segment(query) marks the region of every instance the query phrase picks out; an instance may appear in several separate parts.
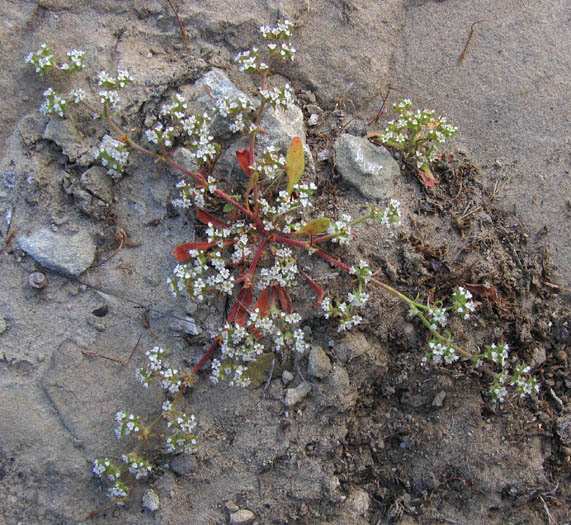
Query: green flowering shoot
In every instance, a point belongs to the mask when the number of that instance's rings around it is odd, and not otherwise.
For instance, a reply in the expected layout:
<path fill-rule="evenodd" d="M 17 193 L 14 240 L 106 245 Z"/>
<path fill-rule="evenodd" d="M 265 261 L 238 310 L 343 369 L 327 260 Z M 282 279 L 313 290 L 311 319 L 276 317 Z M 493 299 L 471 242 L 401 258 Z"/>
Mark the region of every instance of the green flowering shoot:
<path fill-rule="evenodd" d="M 425 184 L 432 186 L 437 183 L 430 169 L 430 163 L 436 159 L 437 148 L 443 144 L 447 139 L 457 133 L 457 128 L 448 122 L 445 116 L 436 116 L 434 110 L 412 110 L 412 101 L 405 99 L 392 106 L 398 118 L 388 122 L 388 126 L 384 132 L 372 134 L 368 137 L 376 139 L 379 143 L 402 151 L 405 159 L 410 161 L 420 174 Z"/>

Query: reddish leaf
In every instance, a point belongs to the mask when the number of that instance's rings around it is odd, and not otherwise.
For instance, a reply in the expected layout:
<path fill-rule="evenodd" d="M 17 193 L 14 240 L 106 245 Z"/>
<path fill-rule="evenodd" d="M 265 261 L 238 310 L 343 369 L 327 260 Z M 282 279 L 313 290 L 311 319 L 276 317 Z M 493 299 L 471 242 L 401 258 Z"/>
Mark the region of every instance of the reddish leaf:
<path fill-rule="evenodd" d="M 293 313 L 293 308 L 291 299 L 288 294 L 286 289 L 278 285 L 274 285 L 273 287 L 276 291 L 278 295 L 280 301 L 281 307 L 283 311 L 289 314 Z"/>
<path fill-rule="evenodd" d="M 224 228 L 228 227 L 228 225 L 208 212 L 200 208 L 196 208 L 197 212 L 197 217 L 203 224 L 207 225 L 211 223 L 215 226 L 220 228 Z"/>
<path fill-rule="evenodd" d="M 206 250 L 216 245 L 216 242 L 191 242 L 187 243 L 184 243 L 174 248 L 172 252 L 177 258 L 178 262 L 183 262 L 187 261 L 190 257 L 189 252 L 191 250 L 199 250 L 201 251 Z"/>
<path fill-rule="evenodd" d="M 495 302 L 498 298 L 496 289 L 493 285 L 485 286 L 487 285 L 475 284 L 463 283 L 463 287 L 464 287 L 468 290 L 474 294 L 483 298 L 487 298 Z"/>
<path fill-rule="evenodd" d="M 250 167 L 250 157 L 248 148 L 241 150 L 237 150 L 236 155 L 237 159 L 245 174 L 249 177 L 251 176 L 249 165 Z"/>
<path fill-rule="evenodd" d="M 300 179 L 305 169 L 304 153 L 302 141 L 300 137 L 295 137 L 292 141 L 286 155 L 286 165 L 285 167 L 288 179 L 287 190 L 288 195 L 291 195 L 294 187 Z"/>
<path fill-rule="evenodd" d="M 433 176 L 432 173 L 428 173 L 422 170 L 417 168 L 417 171 L 421 178 L 424 184 L 429 187 L 433 187 L 441 182 Z"/>
<path fill-rule="evenodd" d="M 241 326 L 246 327 L 246 314 L 247 314 L 253 298 L 252 293 L 252 286 L 243 286 L 239 293 L 237 297 L 236 302 L 228 318 L 228 322 L 231 323 L 235 319 L 236 323 Z"/>
<path fill-rule="evenodd" d="M 325 291 L 323 287 L 312 279 L 311 277 L 304 272 L 300 270 L 302 274 L 307 280 L 313 289 L 316 296 L 316 300 L 314 303 L 315 306 L 320 306 L 322 301 L 325 296 Z"/>
<path fill-rule="evenodd" d="M 254 306 L 254 310 L 258 309 L 259 311 L 260 318 L 264 318 L 267 314 L 270 308 L 269 293 L 270 289 L 267 287 L 262 290 L 259 296 L 257 301 Z"/>

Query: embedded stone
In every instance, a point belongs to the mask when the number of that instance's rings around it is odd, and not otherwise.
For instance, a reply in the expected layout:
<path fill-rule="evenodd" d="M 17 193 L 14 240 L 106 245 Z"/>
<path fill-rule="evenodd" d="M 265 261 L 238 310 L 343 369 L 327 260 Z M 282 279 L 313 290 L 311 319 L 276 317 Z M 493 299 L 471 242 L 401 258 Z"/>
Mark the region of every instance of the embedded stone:
<path fill-rule="evenodd" d="M 400 167 L 385 148 L 373 145 L 364 137 L 359 137 L 343 133 L 334 144 L 334 149 L 336 153 L 336 168 L 342 178 L 351 184 L 365 197 L 375 199 L 386 199 L 391 193 L 394 178 L 400 175 Z"/>
<path fill-rule="evenodd" d="M 331 372 L 332 367 L 330 359 L 325 352 L 320 346 L 314 345 L 309 352 L 308 363 L 308 368 L 307 370 L 309 375 L 321 379 L 327 377 Z"/>
<path fill-rule="evenodd" d="M 230 525 L 246 525 L 252 523 L 255 519 L 255 514 L 251 511 L 246 509 L 242 509 L 234 512 L 230 515 Z"/>
<path fill-rule="evenodd" d="M 19 247 L 43 267 L 58 272 L 74 276 L 78 276 L 92 265 L 96 253 L 96 246 L 90 234 L 84 230 L 72 235 L 57 233 L 45 228 L 41 228 L 17 239 Z"/>
<path fill-rule="evenodd" d="M 296 405 L 302 401 L 311 391 L 311 386 L 308 382 L 304 382 L 294 388 L 287 389 L 284 404 L 285 402 L 286 407 L 292 407 Z"/>

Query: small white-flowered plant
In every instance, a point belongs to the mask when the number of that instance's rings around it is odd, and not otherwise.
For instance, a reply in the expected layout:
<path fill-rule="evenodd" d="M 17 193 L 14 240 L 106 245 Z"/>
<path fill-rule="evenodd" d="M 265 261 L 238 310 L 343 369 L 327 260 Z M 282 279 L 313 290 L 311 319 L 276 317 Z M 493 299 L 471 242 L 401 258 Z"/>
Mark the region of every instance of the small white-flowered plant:
<path fill-rule="evenodd" d="M 431 335 L 424 361 L 447 367 L 462 359 L 471 360 L 474 366 L 491 364 L 493 381 L 489 394 L 494 401 L 503 402 L 509 394 L 508 387 L 522 397 L 538 394 L 539 387 L 528 365 L 511 363 L 508 344 L 488 345 L 482 353 L 473 354 L 461 348 L 444 328 L 455 325 L 449 319 L 455 314 L 467 320 L 477 309 L 469 290 L 459 286 L 450 299 L 425 304 L 410 298 L 377 279 L 365 259 L 353 264 L 329 253 L 326 248 L 337 250 L 350 243 L 362 222 L 372 220 L 390 232 L 402 223 L 401 204 L 393 198 L 386 207 L 372 207 L 358 219 L 343 213 L 334 220 L 316 215 L 311 199 L 319 189 L 313 180 L 301 180 L 306 173 L 303 139 L 295 137 L 286 151 L 273 146 L 257 152 L 257 135 L 262 132 L 262 117 L 266 107 L 286 109 L 294 103 L 294 91 L 289 85 L 269 86 L 271 65 L 277 61 L 293 61 L 296 51 L 290 41 L 294 25 L 288 20 L 259 28 L 264 44 L 239 53 L 236 58 L 241 71 L 254 73 L 261 82 L 255 96 L 222 97 L 216 100 L 213 113 L 191 114 L 186 99 L 179 93 L 161 107 L 156 123 L 141 132 L 150 150 L 139 144 L 113 120 L 113 112 L 120 107 L 119 92 L 134 81 L 128 71 L 120 69 L 114 76 L 102 70 L 97 76 L 97 101 L 90 102 L 85 91 L 73 85 L 66 97 L 48 87 L 41 110 L 44 114 L 64 118 L 71 103 L 86 107 L 94 117 L 107 123 L 112 134 L 104 135 L 94 158 L 116 179 L 127 169 L 130 151 L 135 150 L 179 170 L 185 176 L 177 185 L 180 195 L 174 204 L 194 212 L 202 226 L 199 239 L 181 244 L 173 250 L 178 262 L 167 282 L 173 294 L 186 296 L 196 303 L 204 303 L 208 297 L 229 299 L 231 308 L 218 329 L 212 330 L 209 348 L 192 370 L 167 363 L 167 351 L 157 345 L 146 352 L 146 363 L 135 371 L 137 381 L 149 391 L 154 380 L 164 390 L 160 415 L 146 423 L 136 414 L 121 410 L 115 414 L 116 437 L 137 443 L 131 451 L 121 455 L 121 464 L 109 458 L 95 459 L 92 472 L 103 480 L 114 503 L 123 504 L 134 482 L 151 474 L 154 465 L 140 453 L 150 438 L 159 438 L 164 454 L 195 453 L 198 442 L 196 418 L 181 409 L 184 391 L 195 383 L 197 372 L 209 364 L 211 383 L 227 382 L 231 386 L 247 387 L 252 383 L 249 366 L 265 352 L 306 354 L 311 346 L 290 291 L 304 283 L 313 289 L 316 307 L 326 319 L 336 319 L 338 332 L 348 331 L 364 321 L 359 312 L 371 299 L 366 287 L 374 284 L 402 299 Z M 419 169 L 430 175 L 428 164 L 435 159 L 435 148 L 457 130 L 432 111 L 414 111 L 408 99 L 394 107 L 399 117 L 379 139 L 384 143 L 402 149 Z M 213 172 L 222 148 L 212 124 L 215 119 L 226 123 L 229 130 L 247 137 L 248 148 L 236 151 L 236 160 L 242 171 L 236 179 L 235 195 L 227 193 L 228 180 L 217 180 Z M 85 70 L 85 52 L 72 49 L 58 68 L 52 51 L 44 44 L 37 52 L 29 54 L 25 61 L 43 76 L 52 68 L 70 75 Z M 305 272 L 318 258 L 347 273 L 353 286 L 342 299 L 328 296 L 326 289 Z M 171 155 L 174 145 L 184 145 L 199 168 L 196 172 L 175 162 Z"/>
<path fill-rule="evenodd" d="M 426 176 L 425 182 L 430 185 L 435 180 L 430 170 L 430 163 L 436 159 L 436 150 L 450 137 L 457 133 L 457 128 L 448 122 L 445 116 L 437 116 L 433 110 L 412 110 L 412 103 L 409 99 L 405 99 L 393 105 L 393 109 L 398 115 L 397 119 L 389 121 L 385 131 L 371 136 L 375 138 L 382 144 L 403 151 L 406 158 L 410 159 L 411 163 Z"/>

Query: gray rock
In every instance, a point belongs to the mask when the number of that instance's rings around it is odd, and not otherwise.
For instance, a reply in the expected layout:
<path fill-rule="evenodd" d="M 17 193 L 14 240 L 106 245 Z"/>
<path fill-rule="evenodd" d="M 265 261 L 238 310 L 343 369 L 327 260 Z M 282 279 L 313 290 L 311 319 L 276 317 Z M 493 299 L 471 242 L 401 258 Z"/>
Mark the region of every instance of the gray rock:
<path fill-rule="evenodd" d="M 443 405 L 444 400 L 446 396 L 446 392 L 444 391 L 439 391 L 435 396 L 432 402 L 432 406 L 436 408 L 441 408 Z"/>
<path fill-rule="evenodd" d="M 348 509 L 357 516 L 366 516 L 369 509 L 370 503 L 370 499 L 368 494 L 365 490 L 361 489 L 356 489 L 351 492 L 345 504 Z"/>
<path fill-rule="evenodd" d="M 172 319 L 169 325 L 172 330 L 183 333 L 195 336 L 201 333 L 200 329 L 193 318 L 186 316 L 188 317 L 182 318 L 176 318 Z"/>
<path fill-rule="evenodd" d="M 341 411 L 345 411 L 355 405 L 357 397 L 357 394 L 351 387 L 349 376 L 345 368 L 335 365 L 330 376 L 329 375 L 328 382 L 327 403 L 332 406 L 336 406 Z"/>
<path fill-rule="evenodd" d="M 203 110 L 214 117 L 216 109 L 215 99 L 222 99 L 227 97 L 233 100 L 242 97 L 254 103 L 254 100 L 236 87 L 222 70 L 214 68 L 198 80 L 195 84 L 195 91 L 200 94 L 198 98 L 198 102 Z M 219 115 L 215 115 L 211 124 L 211 131 L 217 136 L 224 138 L 229 138 L 233 135 L 228 128 L 228 120 Z M 207 94 L 205 90 L 208 90 L 212 97 Z"/>
<path fill-rule="evenodd" d="M 284 370 L 282 374 L 282 381 L 284 384 L 285 385 L 289 384 L 294 378 L 293 374 L 289 371 L 288 370 Z"/>
<path fill-rule="evenodd" d="M 251 511 L 246 509 L 242 509 L 234 512 L 230 515 L 230 525 L 246 525 L 252 523 L 255 519 L 255 514 Z"/>
<path fill-rule="evenodd" d="M 313 345 L 309 353 L 308 360 L 308 374 L 311 376 L 322 379 L 328 376 L 331 372 L 332 368 L 330 359 L 322 348 L 317 345 Z"/>
<path fill-rule="evenodd" d="M 41 228 L 28 235 L 23 236 L 18 239 L 19 247 L 43 267 L 58 272 L 70 275 L 77 276 L 91 266 L 95 257 L 96 248 L 90 233 L 82 231 L 70 236 L 60 233 L 55 233 L 45 228 Z"/>
<path fill-rule="evenodd" d="M 308 120 L 308 125 L 311 126 L 316 126 L 318 125 L 320 120 L 320 116 L 318 114 L 312 113 L 314 114 L 311 114 Z"/>
<path fill-rule="evenodd" d="M 340 175 L 348 182 L 357 188 L 364 197 L 375 199 L 385 199 L 390 196 L 393 184 L 393 178 L 400 175 L 400 167 L 385 148 L 372 145 L 365 137 L 357 137 L 346 133 L 341 135 L 334 145 L 336 156 L 336 167 Z"/>
<path fill-rule="evenodd" d="M 292 407 L 296 405 L 302 401 L 311 391 L 311 386 L 308 382 L 304 382 L 294 388 L 287 389 L 284 404 L 285 402 L 286 407 Z"/>
<path fill-rule="evenodd" d="M 174 457 L 170 464 L 170 467 L 173 472 L 179 476 L 183 477 L 195 472 L 198 470 L 198 465 L 196 459 L 192 456 L 185 454 L 181 454 L 175 457 Z"/>
<path fill-rule="evenodd" d="M 149 489 L 144 492 L 142 499 L 142 507 L 150 512 L 154 512 L 160 509 L 160 499 L 158 493 L 153 489 Z"/>
<path fill-rule="evenodd" d="M 81 176 L 79 180 L 72 174 L 65 174 L 62 181 L 63 188 L 66 193 L 72 195 L 76 204 L 81 211 L 92 217 L 100 219 L 104 218 L 108 215 L 113 199 L 113 183 L 111 178 L 103 167 L 99 166 L 94 166 L 88 170 Z"/>
<path fill-rule="evenodd" d="M 44 131 L 43 138 L 52 141 L 61 148 L 63 154 L 66 155 L 71 162 L 75 162 L 89 151 L 89 146 L 86 142 L 83 136 L 81 136 L 72 124 L 70 120 L 66 119 L 51 118 L 48 123 Z"/>
<path fill-rule="evenodd" d="M 532 356 L 529 363 L 531 367 L 535 368 L 541 365 L 545 362 L 547 357 L 545 347 L 541 346 L 537 346 L 532 351 Z"/>

